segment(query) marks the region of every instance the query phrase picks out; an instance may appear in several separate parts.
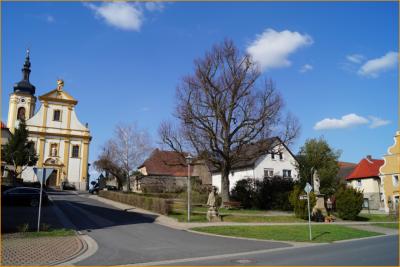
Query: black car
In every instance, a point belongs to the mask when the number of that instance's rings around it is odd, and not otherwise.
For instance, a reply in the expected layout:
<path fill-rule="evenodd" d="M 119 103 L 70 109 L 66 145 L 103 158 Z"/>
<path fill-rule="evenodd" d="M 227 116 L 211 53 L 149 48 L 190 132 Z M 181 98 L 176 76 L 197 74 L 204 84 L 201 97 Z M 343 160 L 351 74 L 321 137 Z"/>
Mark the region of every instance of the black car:
<path fill-rule="evenodd" d="M 94 194 L 98 194 L 98 193 L 100 189 L 100 187 L 98 183 L 94 184 L 93 184 L 92 188 L 89 189 L 89 193 Z"/>
<path fill-rule="evenodd" d="M 64 182 L 61 183 L 61 189 L 64 190 L 76 190 L 76 189 L 75 185 L 64 181 Z"/>
<path fill-rule="evenodd" d="M 40 189 L 31 187 L 16 187 L 7 190 L 2 193 L 2 204 L 15 205 L 29 205 L 33 207 L 37 207 L 39 205 L 40 197 Z M 47 193 L 43 190 L 42 200 L 42 204 L 44 204 L 44 205 L 48 203 L 48 197 Z"/>

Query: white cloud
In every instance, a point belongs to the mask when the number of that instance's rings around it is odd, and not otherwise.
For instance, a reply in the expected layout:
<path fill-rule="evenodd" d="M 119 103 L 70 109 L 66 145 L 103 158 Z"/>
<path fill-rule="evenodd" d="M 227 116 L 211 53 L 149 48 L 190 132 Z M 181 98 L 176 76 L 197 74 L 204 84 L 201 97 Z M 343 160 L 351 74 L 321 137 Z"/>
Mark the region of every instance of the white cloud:
<path fill-rule="evenodd" d="M 85 3 L 85 7 L 86 6 L 95 11 L 96 16 L 100 17 L 105 20 L 106 23 L 120 29 L 132 31 L 139 31 L 142 25 L 143 19 L 143 13 L 141 9 L 138 5 L 133 4 L 124 2 L 111 2 L 109 3 L 103 3 L 99 6 L 89 3 Z"/>
<path fill-rule="evenodd" d="M 308 71 L 309 71 L 313 70 L 313 66 L 309 64 L 307 64 L 303 65 L 300 69 L 299 72 L 304 73 Z"/>
<path fill-rule="evenodd" d="M 368 124 L 369 120 L 364 117 L 352 113 L 343 116 L 339 119 L 333 118 L 326 118 L 316 123 L 314 127 L 315 130 L 336 129 L 343 128 L 349 128 L 357 125 Z"/>
<path fill-rule="evenodd" d="M 359 54 L 354 54 L 346 56 L 346 59 L 351 62 L 354 63 L 358 64 L 362 63 L 362 61 L 366 58 L 363 55 Z"/>
<path fill-rule="evenodd" d="M 375 128 L 387 125 L 391 123 L 389 120 L 385 120 L 374 116 L 369 116 L 369 117 L 371 121 L 371 123 L 369 127 L 371 128 Z"/>
<path fill-rule="evenodd" d="M 50 23 L 53 23 L 55 20 L 53 16 L 49 15 L 46 16 L 46 21 Z"/>
<path fill-rule="evenodd" d="M 386 71 L 395 67 L 397 63 L 398 59 L 398 53 L 396 52 L 391 52 L 393 51 L 389 52 L 385 55 L 379 58 L 369 60 L 364 64 L 361 67 L 358 71 L 358 74 L 364 76 L 375 78 L 378 77 L 381 72 Z"/>
<path fill-rule="evenodd" d="M 151 12 L 156 11 L 162 11 L 164 8 L 164 3 L 160 2 L 146 2 L 145 4 L 145 8 L 149 11 Z"/>
<path fill-rule="evenodd" d="M 313 42 L 312 38 L 306 34 L 303 35 L 298 32 L 292 32 L 288 30 L 278 32 L 272 29 L 267 29 L 261 34 L 257 36 L 255 40 L 247 47 L 247 52 L 252 56 L 255 61 L 259 63 L 262 70 L 274 68 L 287 67 L 291 65 L 291 63 L 288 59 L 289 55 L 294 52 L 301 47 L 303 47 L 312 44 Z"/>

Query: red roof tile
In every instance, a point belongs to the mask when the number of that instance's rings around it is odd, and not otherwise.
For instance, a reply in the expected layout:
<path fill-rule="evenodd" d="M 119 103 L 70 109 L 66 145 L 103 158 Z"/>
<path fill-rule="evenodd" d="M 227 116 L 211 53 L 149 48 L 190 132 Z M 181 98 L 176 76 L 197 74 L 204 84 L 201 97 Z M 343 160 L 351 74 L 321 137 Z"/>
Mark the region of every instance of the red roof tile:
<path fill-rule="evenodd" d="M 1 129 L 8 129 L 8 128 L 5 123 L 4 124 L 2 120 L 1 123 Z"/>
<path fill-rule="evenodd" d="M 380 167 L 384 164 L 384 160 L 371 159 L 363 158 L 357 165 L 353 171 L 346 178 L 347 180 L 365 178 L 374 177 L 378 177 L 379 175 L 379 171 Z"/>
<path fill-rule="evenodd" d="M 341 161 L 338 162 L 339 168 L 351 167 L 355 167 L 357 165 L 356 163 L 346 162 L 339 162 Z"/>
<path fill-rule="evenodd" d="M 155 149 L 150 156 L 139 168 L 145 167 L 146 169 L 147 175 L 160 175 L 180 177 L 186 177 L 188 169 L 187 167 L 185 158 L 180 153 L 173 151 L 162 151 L 158 149 Z M 193 170 L 193 168 L 190 169 Z"/>

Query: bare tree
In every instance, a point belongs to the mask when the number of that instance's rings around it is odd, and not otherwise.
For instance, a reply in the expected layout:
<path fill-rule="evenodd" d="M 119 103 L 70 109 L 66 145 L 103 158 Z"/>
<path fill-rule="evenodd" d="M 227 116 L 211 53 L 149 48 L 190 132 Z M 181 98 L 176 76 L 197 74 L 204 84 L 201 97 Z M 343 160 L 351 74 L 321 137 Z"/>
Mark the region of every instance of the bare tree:
<path fill-rule="evenodd" d="M 229 201 L 229 174 L 232 166 L 248 156 L 256 156 L 243 153 L 245 146 L 258 141 L 256 153 L 260 155 L 273 148 L 278 143 L 266 141 L 271 137 L 279 137 L 287 146 L 298 135 L 299 127 L 296 119 L 288 114 L 285 118 L 282 113 L 283 101 L 274 84 L 271 80 L 260 81 L 261 74 L 258 66 L 249 55 L 240 53 L 231 40 L 227 40 L 221 44 L 216 46 L 201 59 L 196 60 L 194 74 L 184 77 L 177 89 L 177 102 L 175 116 L 180 124 L 174 125 L 169 122 L 164 122 L 160 125 L 159 132 L 162 142 L 177 151 L 189 150 L 196 153 L 205 159 L 221 172 L 221 194 L 223 201 Z"/>
<path fill-rule="evenodd" d="M 107 141 L 103 148 L 103 151 L 99 158 L 95 163 L 95 167 L 101 170 L 107 171 L 116 177 L 119 183 L 123 185 L 124 181 L 127 185 L 126 191 L 130 191 L 130 185 L 129 178 L 132 173 L 144 160 L 152 150 L 151 139 L 147 131 L 138 129 L 135 124 L 131 125 L 123 124 L 118 124 L 115 129 L 113 138 Z"/>

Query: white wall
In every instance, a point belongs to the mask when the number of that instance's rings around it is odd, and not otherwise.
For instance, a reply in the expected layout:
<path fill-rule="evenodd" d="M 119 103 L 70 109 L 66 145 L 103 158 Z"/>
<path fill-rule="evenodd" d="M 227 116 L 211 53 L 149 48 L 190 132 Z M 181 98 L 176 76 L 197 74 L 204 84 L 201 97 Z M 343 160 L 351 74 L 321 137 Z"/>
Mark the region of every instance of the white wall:
<path fill-rule="evenodd" d="M 361 186 L 358 186 L 358 179 L 353 179 L 348 181 L 347 183 L 352 187 L 364 192 L 365 193 L 379 193 L 378 179 L 369 178 L 365 178 L 363 179 L 359 179 L 361 182 Z"/>

